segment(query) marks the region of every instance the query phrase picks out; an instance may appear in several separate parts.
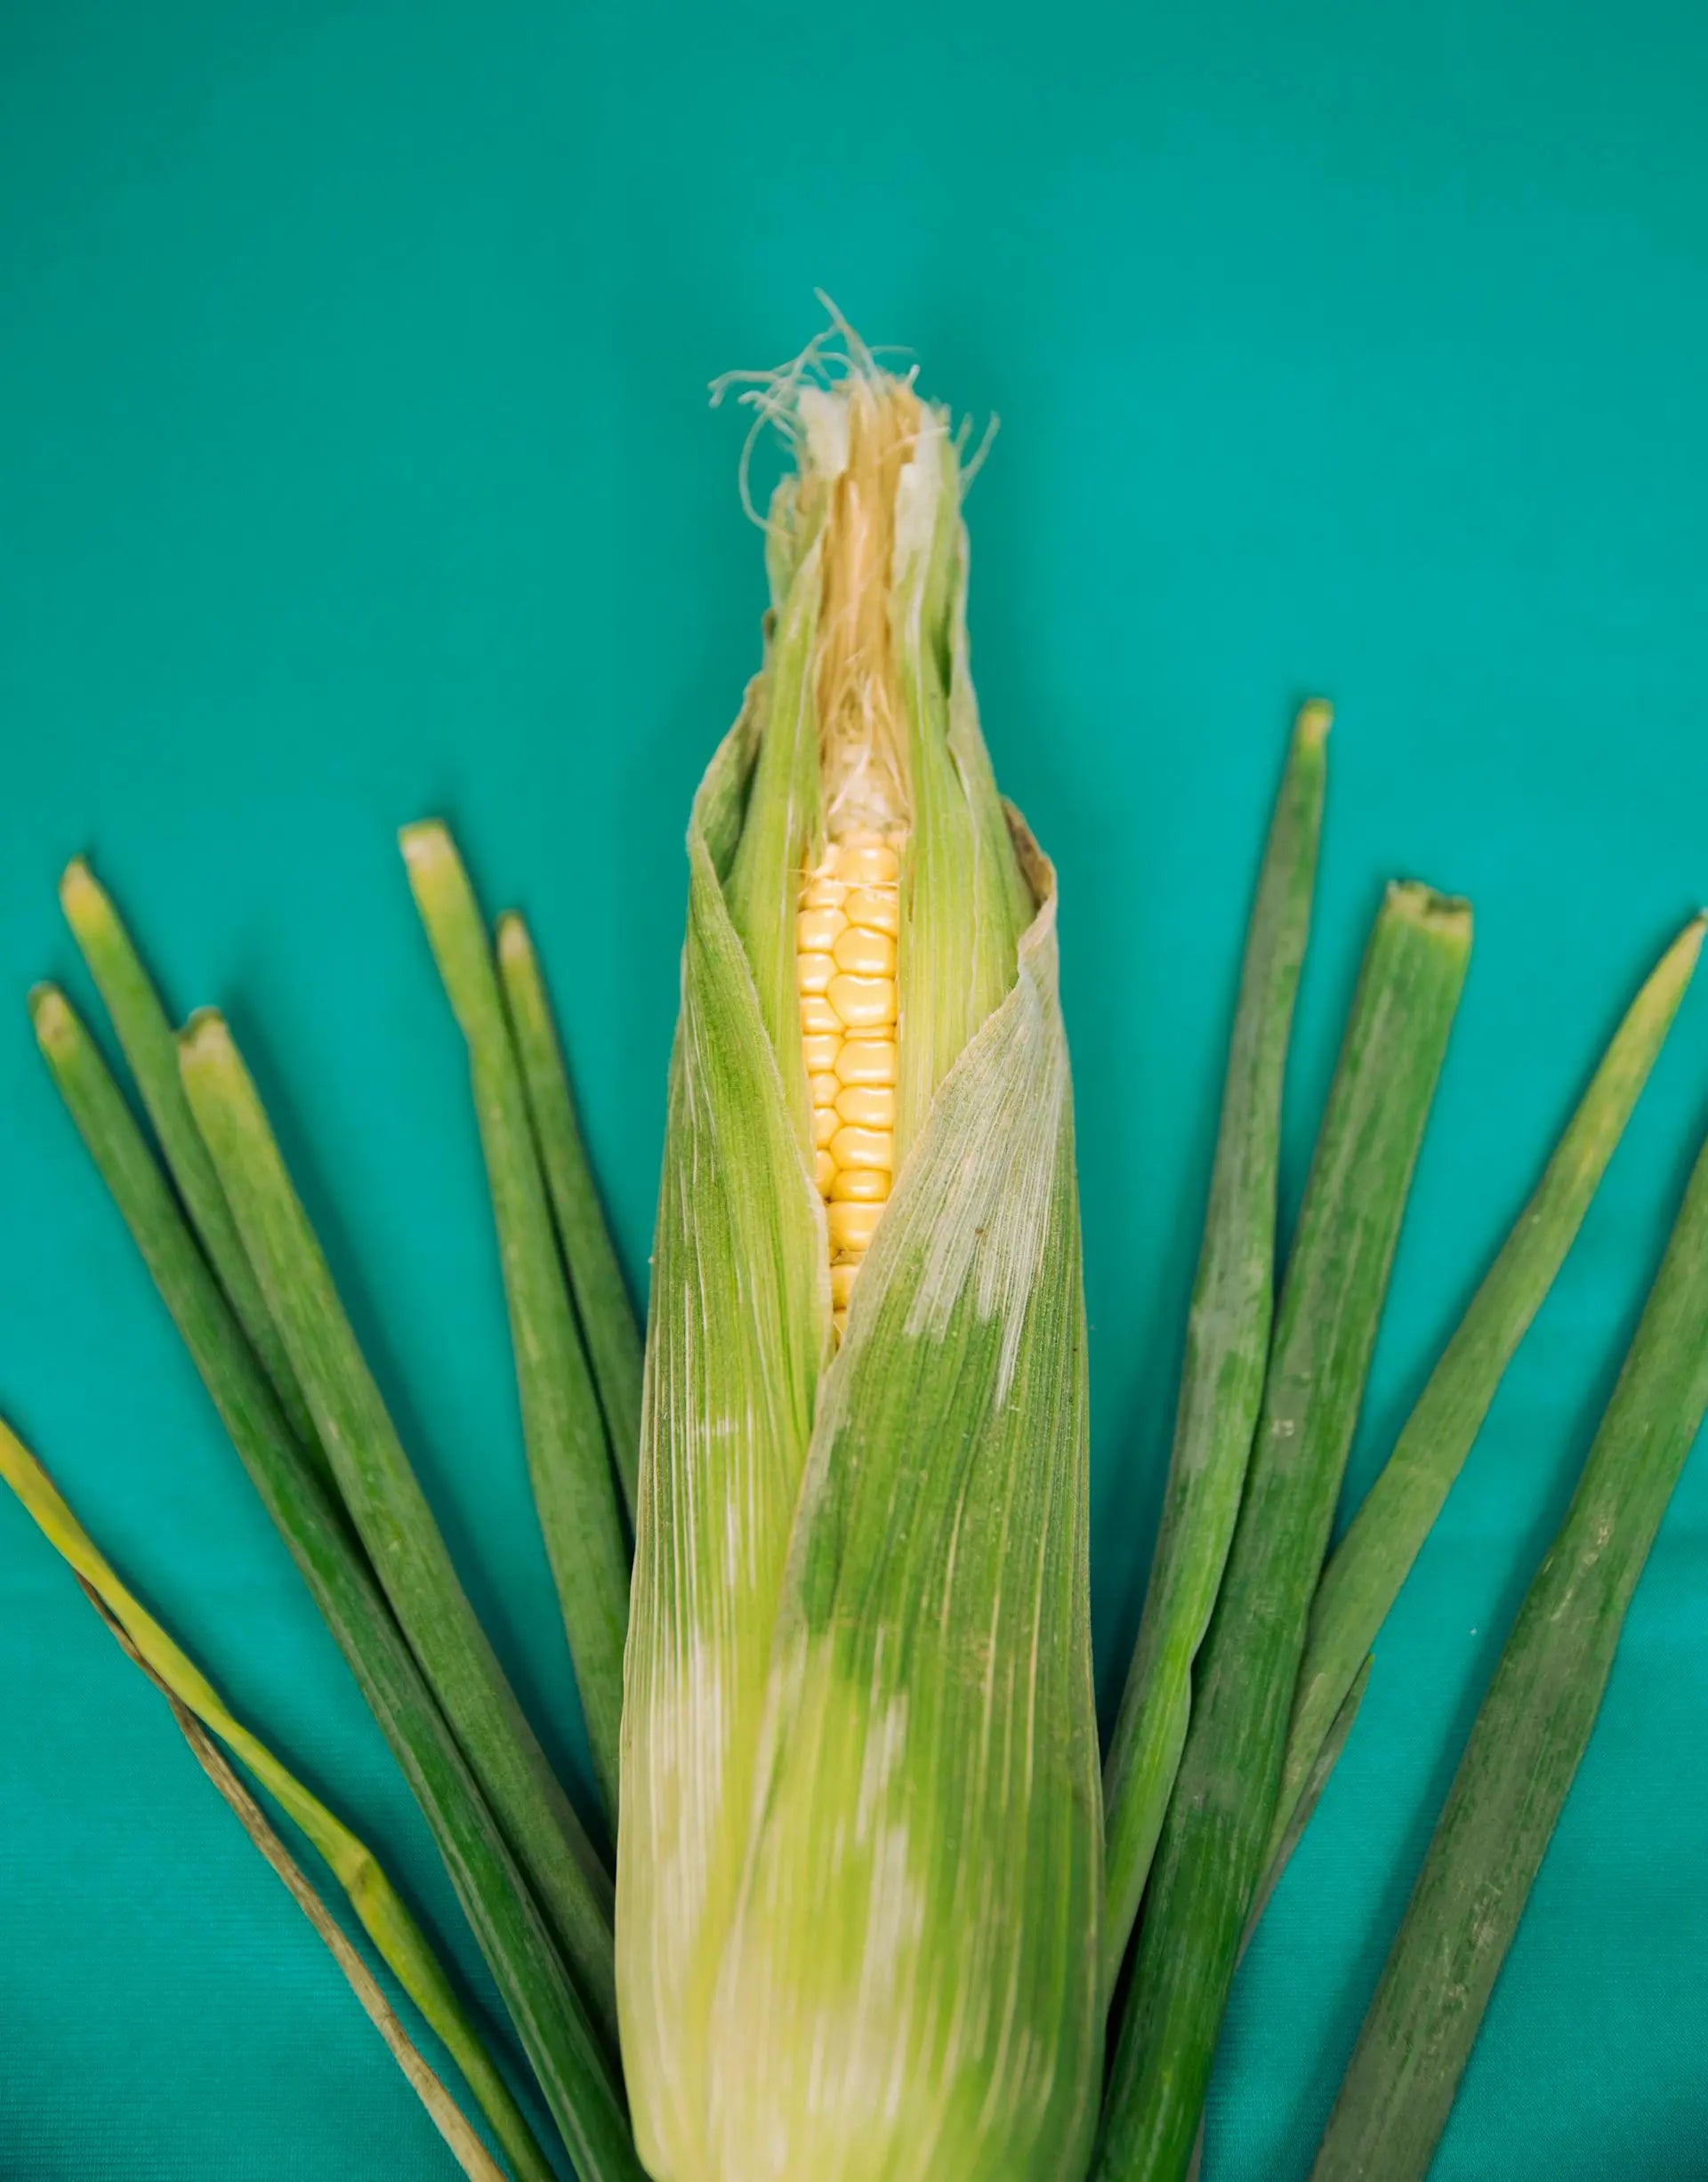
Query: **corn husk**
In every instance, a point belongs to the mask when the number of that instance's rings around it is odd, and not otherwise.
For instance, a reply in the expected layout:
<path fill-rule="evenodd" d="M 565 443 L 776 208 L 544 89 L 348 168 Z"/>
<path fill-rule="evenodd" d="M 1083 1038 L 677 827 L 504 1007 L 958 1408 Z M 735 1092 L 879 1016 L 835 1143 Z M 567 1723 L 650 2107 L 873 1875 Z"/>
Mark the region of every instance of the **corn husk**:
<path fill-rule="evenodd" d="M 769 539 L 774 599 L 765 667 L 697 794 L 690 831 L 688 934 L 655 1257 L 624 1715 L 617 1905 L 619 2010 L 637 2144 L 657 2182 L 1053 2181 L 1084 2167 L 1101 2056 L 1096 1945 L 1102 1847 L 1088 1619 L 1084 1336 L 1068 1059 L 1057 994 L 1054 874 L 996 797 L 967 677 L 958 458 L 944 418 L 859 358 L 840 382 L 765 382 L 758 400 L 796 434 L 801 473 L 774 505 Z M 825 844 L 823 723 L 852 650 L 873 678 L 874 753 L 905 782 L 898 1172 L 837 1349 L 832 1331 L 825 1216 L 810 1167 L 793 957 L 796 892 Z"/>

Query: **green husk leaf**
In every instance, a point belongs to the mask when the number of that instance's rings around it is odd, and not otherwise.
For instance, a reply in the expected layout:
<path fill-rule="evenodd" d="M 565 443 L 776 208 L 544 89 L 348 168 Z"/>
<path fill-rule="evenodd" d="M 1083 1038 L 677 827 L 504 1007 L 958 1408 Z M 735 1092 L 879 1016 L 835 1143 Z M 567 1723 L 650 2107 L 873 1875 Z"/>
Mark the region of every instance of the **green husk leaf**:
<path fill-rule="evenodd" d="M 1291 1707 L 1309 1611 L 1360 1402 L 1410 1180 L 1465 970 L 1470 942 L 1469 908 L 1414 884 L 1390 888 L 1372 934 L 1319 1138 L 1279 1305 L 1261 1413 L 1226 1572 L 1195 1680 L 1195 1706 L 1152 1879 L 1109 2086 L 1094 2173 L 1100 2182 L 1180 2182 L 1190 2164 L 1215 2044 L 1245 1928 L 1264 1872 Z"/>
<path fill-rule="evenodd" d="M 58 988 L 39 986 L 30 998 L 37 1039 L 63 1098 L 145 1260 L 260 1496 L 350 1666 L 429 1824 L 455 1890 L 550 2106 L 587 2182 L 624 2182 L 637 2173 L 609 2062 L 514 1858 L 338 1505 L 286 1426 L 274 1390 L 254 1357 L 153 1155 L 89 1034 Z M 594 1876 L 583 1878 L 589 1941 L 575 1965 L 595 2009 L 608 2000 L 614 1977 L 607 1908 Z"/>
<path fill-rule="evenodd" d="M 1543 1173 L 1438 1364 L 1384 1466 L 1325 1568 L 1313 1606 L 1272 1835 L 1275 1854 L 1293 1823 L 1295 1805 L 1339 1710 L 1471 1448 L 1506 1368 L 1566 1258 L 1673 1020 L 1701 952 L 1705 923 L 1698 917 L 1680 934 L 1650 976 L 1620 1026 Z"/>
<path fill-rule="evenodd" d="M 623 1823 L 618 1840 L 619 1996 L 625 2072 L 641 2159 L 665 2182 L 701 2175 L 710 2098 L 707 2041 L 719 1963 L 741 1871 L 776 1608 L 828 1330 L 828 1277 L 818 1203 L 757 989 L 723 893 L 758 730 L 752 701 L 700 786 L 689 833 L 689 887 L 681 1013 L 672 1067 L 648 1335 L 646 1397 L 623 1732 Z"/>
<path fill-rule="evenodd" d="M 495 2175 L 492 2162 L 471 2137 L 441 2084 L 406 2039 L 376 1982 L 324 1910 L 294 1864 L 262 1818 L 263 1836 L 252 1824 L 253 1800 L 233 1802 L 230 1780 L 210 1765 L 197 1721 L 225 1742 L 304 1834 L 334 1875 L 375 1947 L 462 2071 L 520 2178 L 551 2182 L 552 2171 L 430 1940 L 416 1924 L 377 1858 L 230 1711 L 209 1681 L 129 1590 L 88 1536 L 36 1458 L 0 1420 L 0 1476 L 73 1572 L 126 1654 L 168 1697 L 197 1754 L 331 1948 L 454 2150 L 458 2141 L 446 2124 L 453 2115 L 480 2161 L 465 2171 Z"/>
<path fill-rule="evenodd" d="M 951 2174 L 960 2182 L 1049 2182 L 1084 2171 L 1103 2046 L 1097 1952 L 1101 1827 L 1088 1629 L 1084 1335 L 1067 1053 L 1057 1001 L 1053 874 L 1027 846 L 1042 906 L 1020 948 L 1018 982 L 949 1071 L 900 1175 L 858 1286 L 843 1348 L 823 1385 L 773 1667 L 757 1829 L 714 2016 L 713 2121 L 719 2170 L 770 2182 L 807 2172 L 827 2182 L 905 2182 Z"/>
<path fill-rule="evenodd" d="M 572 1306 L 529 1115 L 523 1078 L 487 933 L 464 867 L 447 829 L 436 821 L 406 827 L 400 839 L 410 882 L 450 1001 L 468 1045 L 473 1095 L 497 1230 L 533 1492 L 571 1651 L 596 1776 L 613 1827 L 616 1821 L 624 1651 L 629 1605 L 628 1557 L 604 1421 Z"/>
<path fill-rule="evenodd" d="M 979 723 L 967 657 L 965 612 L 969 549 L 960 516 L 956 456 L 946 419 L 928 410 L 897 496 L 893 620 L 904 703 L 912 827 L 906 857 L 896 1152 L 904 1163 L 948 1070 L 1014 986 L 1018 942 L 1033 920 L 1036 904 L 1013 849 Z"/>
<path fill-rule="evenodd" d="M 1677 1480 L 1708 1408 L 1708 1149 L 1700 1154 L 1647 1303 L 1564 1521 L 1526 1596 L 1474 1726 L 1364 2025 L 1312 2170 L 1312 2182 L 1420 2182 L 1427 2173 L 1486 2008 L 1599 1711 L 1627 1611 Z"/>
<path fill-rule="evenodd" d="M 1261 1398 L 1273 1309 L 1277 1185 L 1282 1096 L 1292 1014 L 1306 946 L 1323 807 L 1329 707 L 1315 701 L 1301 709 L 1273 817 L 1245 946 L 1200 1258 L 1193 1293 L 1169 1475 L 1144 1611 L 1104 1776 L 1108 1870 L 1102 1946 L 1105 1990 L 1112 1990 L 1132 1933 L 1184 1744 L 1192 1702 L 1192 1665 L 1209 1624 L 1234 1528 Z"/>
<path fill-rule="evenodd" d="M 599 2007 L 605 1942 L 598 1859 L 540 1748 L 466 1595 L 335 1291 L 329 1269 L 288 1175 L 256 1090 L 222 1017 L 206 1009 L 193 1016 L 181 1040 L 181 1063 L 189 1102 L 310 1405 L 347 1509 L 400 1627 L 555 1932 Z"/>
<path fill-rule="evenodd" d="M 816 535 L 800 554 L 787 593 L 773 604 L 777 623 L 764 671 L 743 711 L 749 728 L 745 764 L 753 769 L 746 811 L 733 821 L 729 864 L 718 874 L 726 889 L 726 913 L 743 952 L 745 977 L 754 988 L 760 1014 L 781 1068 L 786 1100 L 803 1141 L 808 1111 L 807 1088 L 801 1070 L 788 1065 L 798 1052 L 800 1031 L 795 972 L 796 904 L 801 875 L 812 866 L 824 832 L 812 669 L 820 594 L 821 549 Z"/>
<path fill-rule="evenodd" d="M 640 1448 L 643 1347 L 641 1333 L 584 1145 L 561 1047 L 536 950 L 523 919 L 512 911 L 498 919 L 496 949 L 501 984 L 524 1076 L 537 1147 L 611 1450 L 631 1522 L 635 1504 Z"/>
<path fill-rule="evenodd" d="M 62 910 L 106 1007 L 180 1197 L 244 1332 L 275 1389 L 288 1424 L 298 1441 L 318 1459 L 311 1419 L 184 1096 L 178 1064 L 175 1032 L 134 944 L 111 898 L 81 857 L 67 866 L 59 888 Z"/>

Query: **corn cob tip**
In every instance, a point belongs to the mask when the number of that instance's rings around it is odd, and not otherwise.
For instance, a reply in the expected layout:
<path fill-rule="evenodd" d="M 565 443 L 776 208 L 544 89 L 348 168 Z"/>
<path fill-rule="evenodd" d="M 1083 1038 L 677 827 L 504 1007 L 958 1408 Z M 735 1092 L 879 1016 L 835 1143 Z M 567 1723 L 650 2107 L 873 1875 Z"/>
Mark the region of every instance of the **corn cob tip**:
<path fill-rule="evenodd" d="M 62 990 L 51 981 L 44 981 L 34 986 L 28 994 L 28 1003 L 35 1032 L 39 1043 L 44 1048 L 60 1043 L 72 1029 L 75 1020 L 71 1008 Z"/>

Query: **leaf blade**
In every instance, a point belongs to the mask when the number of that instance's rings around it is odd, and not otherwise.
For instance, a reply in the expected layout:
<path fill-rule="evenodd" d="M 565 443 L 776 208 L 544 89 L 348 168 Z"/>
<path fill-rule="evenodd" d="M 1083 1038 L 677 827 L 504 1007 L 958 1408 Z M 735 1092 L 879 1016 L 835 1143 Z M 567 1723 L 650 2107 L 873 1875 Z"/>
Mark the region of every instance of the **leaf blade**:
<path fill-rule="evenodd" d="M 1223 1583 L 1204 1650 L 1200 1689 L 1161 1844 L 1109 2085 L 1095 2171 L 1099 2182 L 1181 2182 L 1192 2159 L 1215 2042 L 1247 1918 L 1261 1880 L 1305 1629 L 1381 1313 L 1406 1194 L 1465 970 L 1470 938 L 1469 908 L 1417 886 L 1392 886 L 1374 926 L 1315 1155 L 1277 1314 L 1261 1421 Z"/>
<path fill-rule="evenodd" d="M 1477 1718 L 1368 2011 L 1311 2171 L 1312 2182 L 1342 2182 L 1376 2173 L 1386 2182 L 1422 2182 L 1497 1980 L 1598 1717 L 1630 1603 L 1680 1475 L 1708 1409 L 1708 1148 L 1699 1155 L 1637 1329 L 1562 1525 L 1529 1587 Z"/>
<path fill-rule="evenodd" d="M 496 931 L 500 980 L 520 1056 L 541 1162 L 630 1521 L 636 1505 L 644 1342 L 584 1144 L 564 1057 L 536 951 L 524 920 L 513 911 L 500 917 Z"/>
<path fill-rule="evenodd" d="M 581 2163 L 584 2182 L 623 2182 L 638 2174 L 605 2051 L 513 1857 L 343 1517 L 297 1443 L 141 1132 L 90 1035 L 57 987 L 39 986 L 30 998 L 37 1040 L 67 1107 L 133 1237 L 246 1469 L 355 1677 L 422 1810 L 560 2130 Z M 600 1956 L 591 1954 L 588 1988 L 598 2008 Z M 611 1982 L 608 1927 L 605 1925 L 605 1983 Z M 601 1926 L 596 1901 L 590 1924 L 596 1939 Z"/>
<path fill-rule="evenodd" d="M 59 892 L 63 913 L 105 1005 L 167 1165 L 199 1240 L 253 1348 L 273 1385 L 292 1431 L 310 1453 L 318 1453 L 311 1420 L 184 1095 L 178 1067 L 175 1032 L 145 965 L 110 897 L 81 857 L 67 866 Z"/>
<path fill-rule="evenodd" d="M 1277 801 L 1246 941 L 1200 1258 L 1194 1287 L 1167 1486 L 1146 1600 L 1104 1777 L 1108 1870 L 1103 1940 L 1104 1988 L 1112 1991 L 1132 1931 L 1184 1743 L 1191 1704 L 1191 1668 L 1209 1624 L 1232 1535 L 1261 1400 L 1272 1314 L 1281 1102 L 1292 1014 L 1307 941 L 1324 796 L 1328 707 L 1315 702 L 1301 710 Z"/>
<path fill-rule="evenodd" d="M 1702 949 L 1704 924 L 1699 916 L 1669 946 L 1619 1026 L 1546 1167 L 1433 1372 L 1382 1471 L 1328 1562 L 1314 1604 L 1272 1837 L 1272 1854 L 1277 1854 L 1317 1756 L 1474 1442 L 1509 1363 L 1562 1265 L 1671 1027 Z"/>
<path fill-rule="evenodd" d="M 467 1044 L 472 1091 L 498 1239 L 531 1485 L 568 1641 L 598 1783 L 613 1829 L 617 1817 L 623 1658 L 629 1610 L 629 1568 L 604 1421 L 571 1303 L 530 1120 L 521 1071 L 484 925 L 464 867 L 447 830 L 437 821 L 406 827 L 400 838 L 409 880 L 446 990 Z"/>

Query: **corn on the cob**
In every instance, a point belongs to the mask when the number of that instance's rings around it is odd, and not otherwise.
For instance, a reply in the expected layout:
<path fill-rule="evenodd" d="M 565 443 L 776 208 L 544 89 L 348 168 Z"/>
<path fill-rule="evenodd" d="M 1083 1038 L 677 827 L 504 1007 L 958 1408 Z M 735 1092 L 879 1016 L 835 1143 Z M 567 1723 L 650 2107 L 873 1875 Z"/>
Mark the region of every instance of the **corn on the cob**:
<path fill-rule="evenodd" d="M 1087 1618 L 1084 1332 L 1066 1050 L 1056 997 L 1053 874 L 997 799 L 967 679 L 959 463 L 943 416 L 859 356 L 829 385 L 794 374 L 760 390 L 801 457 L 767 526 L 774 600 L 764 668 L 699 792 L 690 830 L 689 927 L 655 1261 L 625 1704 L 618 1879 L 619 2001 L 632 2107 L 643 2160 L 660 2182 L 1055 2181 L 1084 2163 L 1100 2056 L 1096 1950 L 1101 1841 Z"/>

